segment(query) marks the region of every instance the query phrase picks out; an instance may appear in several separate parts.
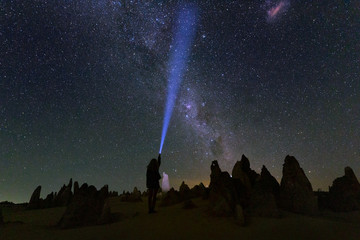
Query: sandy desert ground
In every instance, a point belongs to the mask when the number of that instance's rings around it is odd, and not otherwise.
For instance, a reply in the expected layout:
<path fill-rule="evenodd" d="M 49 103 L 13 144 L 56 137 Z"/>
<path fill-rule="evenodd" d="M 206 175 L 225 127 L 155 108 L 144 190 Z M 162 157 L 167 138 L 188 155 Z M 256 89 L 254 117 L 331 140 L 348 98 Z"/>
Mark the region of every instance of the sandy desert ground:
<path fill-rule="evenodd" d="M 3 208 L 4 221 L 9 222 L 0 227 L 0 240 L 19 239 L 64 239 L 68 240 L 73 239 L 167 239 L 274 239 L 325 239 L 360 240 L 360 212 L 343 213 L 339 214 L 324 211 L 320 216 L 312 217 L 283 212 L 283 217 L 278 219 L 254 217 L 248 219 L 246 226 L 239 226 L 233 218 L 219 217 L 212 217 L 207 214 L 207 201 L 200 199 L 194 199 L 193 202 L 199 207 L 191 209 L 183 209 L 183 204 L 158 208 L 158 212 L 154 214 L 147 214 L 146 198 L 143 202 L 132 203 L 126 202 L 120 202 L 119 198 L 110 198 L 111 211 L 120 215 L 120 220 L 111 224 L 94 226 L 63 230 L 54 227 L 66 208 L 56 208 L 37 210 L 27 210 L 11 208 Z"/>

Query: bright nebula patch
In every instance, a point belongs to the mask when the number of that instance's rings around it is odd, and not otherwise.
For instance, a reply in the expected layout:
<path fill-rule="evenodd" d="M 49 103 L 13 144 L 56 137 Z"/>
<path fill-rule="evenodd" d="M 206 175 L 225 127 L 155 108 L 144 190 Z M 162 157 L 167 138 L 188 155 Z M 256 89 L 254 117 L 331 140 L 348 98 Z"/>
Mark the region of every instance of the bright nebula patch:
<path fill-rule="evenodd" d="M 288 8 L 290 4 L 288 1 L 280 1 L 274 6 L 273 6 L 268 10 L 267 11 L 267 19 L 270 23 L 271 22 L 278 18 L 280 14 L 284 13 Z"/>

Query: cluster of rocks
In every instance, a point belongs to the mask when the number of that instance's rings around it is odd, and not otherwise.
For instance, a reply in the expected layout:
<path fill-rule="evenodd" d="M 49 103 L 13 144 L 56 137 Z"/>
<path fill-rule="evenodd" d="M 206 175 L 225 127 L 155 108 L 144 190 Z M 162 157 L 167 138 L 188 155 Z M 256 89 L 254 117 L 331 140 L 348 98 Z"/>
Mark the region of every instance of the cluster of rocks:
<path fill-rule="evenodd" d="M 94 186 L 83 183 L 80 188 L 78 182 L 72 183 L 72 178 L 67 185 L 63 185 L 58 193 L 49 193 L 45 199 L 40 198 L 41 186 L 36 188 L 31 196 L 27 209 L 36 209 L 56 207 L 66 206 L 66 209 L 58 224 L 58 227 L 63 228 L 70 228 L 89 225 L 110 223 L 114 220 L 110 208 L 108 201 L 108 197 L 118 196 L 117 192 L 109 192 L 107 184 L 98 191 Z M 71 191 L 73 186 L 73 192 Z"/>
<path fill-rule="evenodd" d="M 55 207 L 66 206 L 70 203 L 73 196 L 72 189 L 72 180 L 71 178 L 67 186 L 64 184 L 61 188 L 58 193 L 51 192 L 45 199 L 40 198 L 41 190 L 41 185 L 36 188 L 31 196 L 29 203 L 27 207 L 29 209 L 35 209 L 48 208 Z M 74 184 L 74 194 L 79 188 L 78 184 L 76 181 Z"/>
<path fill-rule="evenodd" d="M 255 216 L 280 217 L 280 209 L 284 210 L 307 215 L 314 215 L 318 214 L 320 208 L 327 208 L 334 211 L 347 211 L 360 210 L 360 185 L 353 171 L 350 167 L 345 167 L 345 176 L 335 179 L 328 193 L 322 192 L 314 192 L 311 184 L 295 157 L 291 156 L 286 156 L 283 166 L 282 174 L 283 174 L 280 184 L 277 181 L 263 165 L 260 175 L 250 168 L 249 160 L 243 155 L 241 160 L 236 163 L 232 171 L 232 176 L 227 172 L 222 172 L 217 161 L 213 161 L 211 165 L 211 170 L 209 190 L 209 208 L 211 213 L 218 216 L 233 216 L 242 221 L 245 217 L 240 214 L 247 214 Z"/>
<path fill-rule="evenodd" d="M 143 194 L 136 188 L 138 187 L 134 187 L 133 192 L 125 192 L 125 191 L 118 197 L 120 197 L 120 201 L 125 202 L 141 202 L 142 200 L 142 196 Z"/>
<path fill-rule="evenodd" d="M 263 165 L 260 175 L 250 168 L 249 160 L 243 155 L 241 160 L 236 163 L 233 169 L 231 178 L 228 172 L 221 171 L 217 161 L 212 161 L 211 170 L 209 192 L 209 207 L 212 214 L 219 216 L 233 216 L 243 222 L 244 217 L 244 213 L 257 216 L 280 217 L 280 209 L 306 214 L 316 214 L 317 210 L 317 199 L 313 192 L 311 184 L 304 173 L 296 159 L 291 156 L 286 156 L 283 168 L 283 175 L 280 186 L 277 181 Z"/>
<path fill-rule="evenodd" d="M 183 181 L 178 191 L 173 188 L 172 188 L 167 192 L 163 193 L 162 200 L 161 198 L 160 206 L 165 207 L 163 206 L 168 206 L 184 202 L 184 208 L 186 209 L 190 209 L 195 207 L 195 205 L 190 199 L 198 197 L 202 197 L 205 198 L 206 196 L 207 190 L 203 183 L 201 183 L 197 185 L 190 189 L 188 185 Z"/>
<path fill-rule="evenodd" d="M 59 228 L 69 228 L 99 224 L 103 224 L 112 222 L 112 218 L 110 206 L 108 202 L 109 193 L 107 184 L 98 191 L 93 185 L 88 186 L 85 182 L 82 186 L 75 191 L 71 201 L 68 205 L 65 211 L 58 224 Z"/>

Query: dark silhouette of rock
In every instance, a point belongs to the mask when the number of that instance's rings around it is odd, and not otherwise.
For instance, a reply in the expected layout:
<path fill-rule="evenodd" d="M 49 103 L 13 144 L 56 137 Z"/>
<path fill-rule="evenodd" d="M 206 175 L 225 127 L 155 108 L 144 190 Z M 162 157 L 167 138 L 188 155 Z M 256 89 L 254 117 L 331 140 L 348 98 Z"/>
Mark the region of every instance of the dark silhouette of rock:
<path fill-rule="evenodd" d="M 129 201 L 133 202 L 137 202 L 142 201 L 141 195 L 141 191 L 140 191 L 135 187 L 134 186 L 133 192 L 130 194 Z"/>
<path fill-rule="evenodd" d="M 196 197 L 200 197 L 205 198 L 206 196 L 206 188 L 203 183 L 201 183 L 199 184 L 194 186 L 190 191 L 191 191 L 191 195 L 196 198 Z"/>
<path fill-rule="evenodd" d="M 28 209 L 36 209 L 40 207 L 41 205 L 40 192 L 41 194 L 41 186 L 38 186 L 34 191 L 31 196 L 28 206 Z"/>
<path fill-rule="evenodd" d="M 94 186 L 88 186 L 85 182 L 80 188 L 78 194 L 75 195 L 71 202 L 67 207 L 63 215 L 58 224 L 59 228 L 71 228 L 80 226 L 84 226 L 98 224 L 103 213 L 105 201 L 108 196 L 108 186 L 106 185 L 98 191 Z M 102 223 L 106 223 L 103 220 L 107 218 L 103 217 Z"/>
<path fill-rule="evenodd" d="M 131 192 L 127 192 L 123 191 L 123 192 L 119 197 L 119 198 L 121 202 L 125 202 L 129 201 L 130 193 Z"/>
<path fill-rule="evenodd" d="M 118 192 L 116 191 L 110 191 L 109 193 L 109 197 L 118 197 Z"/>
<path fill-rule="evenodd" d="M 350 167 L 345 167 L 345 175 L 334 180 L 332 185 L 329 189 L 328 202 L 328 207 L 334 211 L 349 211 L 360 210 L 360 185 L 353 171 Z"/>
<path fill-rule="evenodd" d="M 250 163 L 248 158 L 244 155 L 242 155 L 240 162 L 238 160 L 234 167 L 232 173 L 232 177 L 234 178 L 238 178 L 242 180 L 244 185 L 247 186 L 248 186 L 248 181 L 250 182 L 250 186 L 253 186 L 256 180 L 260 177 L 259 174 L 250 168 Z M 244 173 L 247 175 L 248 179 L 248 180 L 244 177 Z"/>
<path fill-rule="evenodd" d="M 279 184 L 266 168 L 267 167 L 263 166 L 260 177 L 255 183 L 251 193 L 249 208 L 252 215 L 256 216 L 273 217 L 280 217 L 280 212 L 277 206 L 277 200 L 279 196 L 280 187 Z"/>
<path fill-rule="evenodd" d="M 314 195 L 317 197 L 318 201 L 318 206 L 319 210 L 322 210 L 330 208 L 329 205 L 329 192 L 321 191 L 319 188 L 319 190 L 314 192 Z"/>
<path fill-rule="evenodd" d="M 164 194 L 161 200 L 160 205 L 162 207 L 168 206 L 180 203 L 182 200 L 180 193 L 173 188 L 172 187 L 169 191 Z"/>
<path fill-rule="evenodd" d="M 237 161 L 233 168 L 232 173 L 232 178 L 237 179 L 239 179 L 241 184 L 245 187 L 246 191 L 250 192 L 251 188 L 251 183 L 248 175 L 242 168 L 241 162 L 239 161 Z"/>
<path fill-rule="evenodd" d="M 182 201 L 190 199 L 192 196 L 191 197 L 191 192 L 189 186 L 183 181 L 181 185 L 180 186 L 179 191 L 180 197 Z"/>
<path fill-rule="evenodd" d="M 211 166 L 210 183 L 209 188 L 213 188 L 212 187 L 213 184 L 217 184 L 220 180 L 220 177 L 222 172 L 219 166 L 217 161 L 215 160 L 214 160 L 211 165 Z"/>
<path fill-rule="evenodd" d="M 75 181 L 74 184 L 74 193 L 73 191 L 74 195 L 78 194 L 79 190 L 79 185 L 77 181 Z"/>
<path fill-rule="evenodd" d="M 256 180 L 260 178 L 260 175 L 250 168 L 250 163 L 248 159 L 245 155 L 242 155 L 241 161 L 237 161 L 233 168 L 232 173 L 232 177 L 237 193 L 238 198 L 243 208 L 244 207 L 248 207 L 251 195 L 252 189 L 256 181 Z"/>
<path fill-rule="evenodd" d="M 286 210 L 298 213 L 310 214 L 311 215 L 316 214 L 318 210 L 317 204 L 317 200 L 313 192 L 312 186 L 298 162 L 293 156 L 287 155 L 285 159 L 285 162 L 283 166 L 283 174 L 280 186 L 280 192 L 279 203 L 280 207 Z"/>
<path fill-rule="evenodd" d="M 126 192 L 124 191 L 120 196 L 120 201 L 125 202 L 137 202 L 142 201 L 142 196 L 141 191 L 138 190 L 135 186 L 132 193 Z"/>
<path fill-rule="evenodd" d="M 42 204 L 41 208 L 48 208 L 53 207 L 54 195 L 54 194 L 52 191 L 51 193 L 47 195 L 47 197 L 43 200 L 41 206 Z"/>
<path fill-rule="evenodd" d="M 183 181 L 179 188 L 179 192 L 182 193 L 189 193 L 190 191 L 190 189 L 188 185 Z"/>
<path fill-rule="evenodd" d="M 279 195 L 280 191 L 280 186 L 277 180 L 271 174 L 265 166 L 263 165 L 259 181 L 256 183 L 260 183 L 261 186 L 265 191 L 273 193 L 276 197 Z"/>
<path fill-rule="evenodd" d="M 228 172 L 222 172 L 216 160 L 211 163 L 211 174 L 210 176 L 211 180 L 209 188 L 209 206 L 211 213 L 217 216 L 235 216 L 235 211 L 236 203 L 238 202 L 235 187 L 231 178 Z"/>
<path fill-rule="evenodd" d="M 54 198 L 54 206 L 67 206 L 70 202 L 73 196 L 71 189 L 72 189 L 72 178 L 71 178 L 67 186 L 64 184 L 62 188 L 60 189 L 58 193 Z"/>

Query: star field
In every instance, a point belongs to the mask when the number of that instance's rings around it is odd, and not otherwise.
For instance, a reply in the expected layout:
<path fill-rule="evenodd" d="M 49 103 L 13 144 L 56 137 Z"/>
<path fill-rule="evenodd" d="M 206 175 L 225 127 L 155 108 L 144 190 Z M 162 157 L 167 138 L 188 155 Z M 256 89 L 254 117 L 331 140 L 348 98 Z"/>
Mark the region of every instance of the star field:
<path fill-rule="evenodd" d="M 43 186 L 42 195 L 58 189 L 71 178 L 97 186 L 108 184 L 112 191 L 132 190 L 135 185 L 144 191 L 146 164 L 158 154 L 166 98 L 169 54 L 172 47 L 174 21 L 181 1 L 111 1 L 107 0 L 27 1 L 12 0 L 0 2 L 0 201 L 6 200 L 20 202 L 28 201 L 33 190 L 39 185 Z M 217 159 L 222 169 L 230 172 L 243 153 L 249 158 L 252 169 L 258 172 L 264 164 L 280 182 L 283 160 L 287 154 L 295 156 L 315 189 L 326 190 L 335 178 L 343 175 L 344 166 L 350 166 L 359 178 L 360 169 L 360 1 L 329 1 L 265 0 L 261 1 L 193 1 L 198 7 L 197 31 L 191 50 L 164 146 L 161 169 L 169 175 L 170 184 L 177 188 L 183 180 L 190 185 L 209 181 L 211 160 Z"/>

